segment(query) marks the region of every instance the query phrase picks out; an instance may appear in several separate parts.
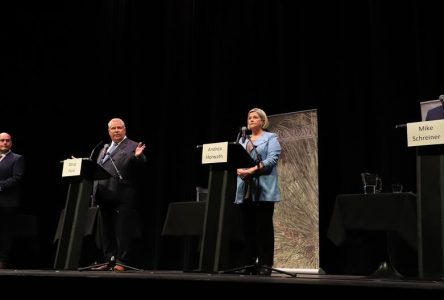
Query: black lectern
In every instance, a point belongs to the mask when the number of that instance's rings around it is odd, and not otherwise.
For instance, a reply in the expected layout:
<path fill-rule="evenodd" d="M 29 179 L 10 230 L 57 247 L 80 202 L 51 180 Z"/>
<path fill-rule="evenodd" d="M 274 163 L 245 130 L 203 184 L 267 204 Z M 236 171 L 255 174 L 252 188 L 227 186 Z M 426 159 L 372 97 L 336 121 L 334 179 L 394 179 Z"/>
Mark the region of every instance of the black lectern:
<path fill-rule="evenodd" d="M 78 268 L 82 245 L 83 238 L 88 210 L 88 206 L 91 198 L 92 186 L 94 180 L 105 179 L 111 176 L 108 172 L 95 162 L 89 159 L 80 159 L 80 175 L 62 177 L 69 181 L 69 185 L 65 207 L 65 212 L 62 224 L 54 265 L 54 269 L 75 270 Z M 71 160 L 61 161 L 64 164 L 70 163 Z"/>
<path fill-rule="evenodd" d="M 416 146 L 416 171 L 418 210 L 418 260 L 419 276 L 425 278 L 444 278 L 444 159 L 444 120 L 431 120 L 433 121 L 416 122 L 406 124 L 408 146 Z"/>
<path fill-rule="evenodd" d="M 420 277 L 431 278 L 440 278 L 444 277 L 444 181 L 444 145 L 429 145 L 416 148 L 417 152 L 416 160 L 417 174 L 418 212 L 419 255 L 419 271 Z"/>
<path fill-rule="evenodd" d="M 229 256 L 227 247 L 229 238 L 228 233 L 229 224 L 231 213 L 233 209 L 237 175 L 235 170 L 239 168 L 255 166 L 255 162 L 240 144 L 235 143 L 228 143 L 227 162 L 223 163 L 214 163 L 210 164 L 209 180 L 208 185 L 208 197 L 204 220 L 199 265 L 199 272 L 217 272 L 229 268 L 227 264 L 227 259 Z M 204 145 L 198 145 L 197 148 L 200 154 Z"/>

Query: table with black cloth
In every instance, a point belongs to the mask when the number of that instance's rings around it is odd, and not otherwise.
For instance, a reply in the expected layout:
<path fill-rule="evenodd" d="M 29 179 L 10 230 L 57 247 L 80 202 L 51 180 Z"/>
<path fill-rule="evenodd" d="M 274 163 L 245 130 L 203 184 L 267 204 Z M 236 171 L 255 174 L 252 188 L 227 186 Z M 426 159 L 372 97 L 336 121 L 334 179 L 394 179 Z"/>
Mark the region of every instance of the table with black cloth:
<path fill-rule="evenodd" d="M 206 202 L 171 202 L 169 206 L 166 218 L 162 232 L 162 236 L 201 236 L 203 231 L 203 227 L 206 204 Z"/>
<path fill-rule="evenodd" d="M 200 241 L 203 231 L 205 212 L 206 206 L 206 202 L 199 202 L 194 201 L 190 202 L 174 202 L 170 203 L 168 209 L 161 236 L 183 237 L 183 271 L 194 271 L 198 266 L 198 258 L 200 249 Z"/>
<path fill-rule="evenodd" d="M 202 237 L 204 230 L 205 217 L 207 201 L 196 202 L 174 202 L 170 203 L 168 209 L 161 236 L 180 237 L 183 239 L 183 271 L 203 271 L 198 268 L 198 263 L 202 253 Z M 245 255 L 243 252 L 244 246 L 242 231 L 240 230 L 242 222 L 238 206 L 232 203 L 230 209 L 229 217 L 225 223 L 225 229 L 227 233 L 227 239 L 223 241 L 227 244 L 221 249 L 221 260 L 228 269 L 243 265 L 243 259 Z"/>
<path fill-rule="evenodd" d="M 374 253 L 362 253 L 362 249 L 356 249 L 356 247 L 377 249 L 384 257 L 374 258 L 376 263 L 381 260 L 388 259 L 396 270 L 404 275 L 416 275 L 418 267 L 418 260 L 417 251 L 418 247 L 417 206 L 416 194 L 411 193 L 382 193 L 378 194 L 347 194 L 337 195 L 327 234 L 329 239 L 337 246 L 349 247 L 345 260 L 349 260 L 348 265 L 359 266 L 358 260 L 371 260 Z M 371 269 L 353 270 L 350 272 L 357 274 L 367 272 Z M 355 238 L 355 243 L 349 242 Z"/>

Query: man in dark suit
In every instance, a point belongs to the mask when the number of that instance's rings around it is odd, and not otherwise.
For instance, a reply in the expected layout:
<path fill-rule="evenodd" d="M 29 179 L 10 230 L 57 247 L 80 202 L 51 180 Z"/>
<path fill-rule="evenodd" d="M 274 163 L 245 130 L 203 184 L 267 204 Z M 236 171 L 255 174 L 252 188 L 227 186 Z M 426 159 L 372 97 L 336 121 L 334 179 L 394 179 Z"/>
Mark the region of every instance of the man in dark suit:
<path fill-rule="evenodd" d="M 15 219 L 16 213 L 20 200 L 20 185 L 23 179 L 25 168 L 24 157 L 11 151 L 12 145 L 11 135 L 7 133 L 0 133 L 0 269 L 6 268 L 12 246 L 13 236 L 15 229 Z"/>
<path fill-rule="evenodd" d="M 439 98 L 441 105 L 438 106 L 429 110 L 427 113 L 426 117 L 426 121 L 444 119 L 444 95 L 441 95 Z"/>
<path fill-rule="evenodd" d="M 114 118 L 109 121 L 108 126 L 108 132 L 111 139 L 111 144 L 106 144 L 99 155 L 97 162 L 113 176 L 108 179 L 95 181 L 94 194 L 95 202 L 98 204 L 101 215 L 101 222 L 100 226 L 102 241 L 102 249 L 105 257 L 109 263 L 95 269 L 98 270 L 107 270 L 124 271 L 129 262 L 129 257 L 133 226 L 133 211 L 137 196 L 137 177 L 141 168 L 146 161 L 146 157 L 143 153 L 145 149 L 145 145 L 129 139 L 126 135 L 126 129 L 124 121 L 118 118 Z M 115 259 L 112 263 L 112 257 Z"/>

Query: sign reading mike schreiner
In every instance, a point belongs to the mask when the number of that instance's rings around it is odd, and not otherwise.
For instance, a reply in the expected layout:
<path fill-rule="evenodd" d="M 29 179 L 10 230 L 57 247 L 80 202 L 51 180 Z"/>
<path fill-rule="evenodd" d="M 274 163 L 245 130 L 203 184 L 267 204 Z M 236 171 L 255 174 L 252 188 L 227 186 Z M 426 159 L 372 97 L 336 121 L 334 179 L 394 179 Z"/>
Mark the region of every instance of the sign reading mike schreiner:
<path fill-rule="evenodd" d="M 444 144 L 444 120 L 434 120 L 432 121 L 428 121 L 409 123 L 407 125 L 407 131 L 408 147 L 429 145 Z"/>

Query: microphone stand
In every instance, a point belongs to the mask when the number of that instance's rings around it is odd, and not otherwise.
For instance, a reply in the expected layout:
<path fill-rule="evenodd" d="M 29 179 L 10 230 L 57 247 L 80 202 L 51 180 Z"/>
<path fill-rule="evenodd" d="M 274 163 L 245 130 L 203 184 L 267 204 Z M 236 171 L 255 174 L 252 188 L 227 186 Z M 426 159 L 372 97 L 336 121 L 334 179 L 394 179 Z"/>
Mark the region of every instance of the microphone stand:
<path fill-rule="evenodd" d="M 122 180 L 123 180 L 123 177 L 117 167 L 115 163 L 113 158 L 112 158 L 110 154 L 108 154 L 109 156 L 109 158 L 117 174 L 119 179 Z"/>
<path fill-rule="evenodd" d="M 251 143 L 252 147 L 252 151 L 254 151 L 255 155 L 255 161 L 258 168 L 260 168 L 260 164 L 262 160 L 262 158 L 261 156 L 257 150 L 257 146 L 253 143 L 248 135 L 246 135 L 247 143 L 248 146 L 248 142 Z"/>
<path fill-rule="evenodd" d="M 112 164 L 114 169 L 115 169 L 117 176 L 120 180 L 123 180 L 123 177 L 120 172 L 116 165 L 114 160 L 111 155 L 111 154 L 113 154 L 108 152 L 109 146 L 108 144 L 105 144 L 105 149 L 103 158 L 100 160 L 102 160 L 102 164 L 107 160 L 105 160 L 108 155 L 108 160 L 109 158 Z"/>
<path fill-rule="evenodd" d="M 117 266 L 122 266 L 127 269 L 129 270 L 138 271 L 142 271 L 142 270 L 131 266 L 119 263 L 117 263 L 115 258 L 113 255 L 108 262 L 104 263 L 95 264 L 85 267 L 82 268 L 78 268 L 78 271 L 91 271 L 89 270 L 96 271 L 112 271 Z"/>

